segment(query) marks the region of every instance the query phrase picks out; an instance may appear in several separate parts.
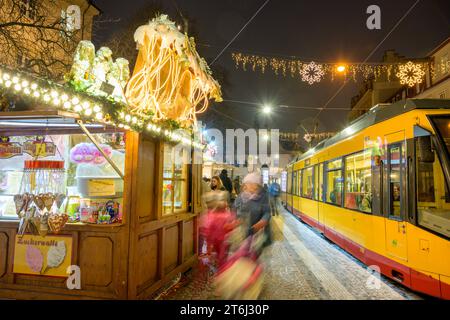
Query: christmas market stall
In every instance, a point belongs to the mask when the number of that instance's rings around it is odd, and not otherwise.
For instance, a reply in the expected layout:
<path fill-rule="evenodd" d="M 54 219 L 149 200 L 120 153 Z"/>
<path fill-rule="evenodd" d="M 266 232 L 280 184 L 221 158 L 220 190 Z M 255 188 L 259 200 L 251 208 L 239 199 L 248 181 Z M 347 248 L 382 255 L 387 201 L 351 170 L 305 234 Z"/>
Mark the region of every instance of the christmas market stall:
<path fill-rule="evenodd" d="M 182 272 L 191 267 L 197 259 L 197 234 L 198 214 L 201 210 L 200 191 L 202 148 L 201 135 L 196 128 L 196 114 L 205 111 L 210 99 L 221 100 L 220 88 L 203 59 L 197 53 L 193 39 L 179 32 L 174 23 L 162 14 L 137 30 L 134 36 L 138 49 L 137 62 L 131 75 L 127 60 L 113 57 L 113 53 L 106 47 L 95 49 L 93 43 L 81 41 L 76 51 L 72 68 L 63 83 L 58 83 L 0 65 L 0 298 L 26 299 L 147 299 Z"/>

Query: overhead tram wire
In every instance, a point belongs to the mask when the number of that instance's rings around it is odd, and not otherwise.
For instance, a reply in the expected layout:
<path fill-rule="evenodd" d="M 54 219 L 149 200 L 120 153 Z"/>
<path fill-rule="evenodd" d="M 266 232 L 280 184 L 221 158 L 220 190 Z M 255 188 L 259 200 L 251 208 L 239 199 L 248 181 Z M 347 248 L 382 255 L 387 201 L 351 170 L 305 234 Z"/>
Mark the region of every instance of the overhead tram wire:
<path fill-rule="evenodd" d="M 248 128 L 252 128 L 252 126 L 246 123 L 236 119 L 235 118 L 230 116 L 211 107 L 211 108 L 208 109 L 211 110 L 216 113 L 226 117 L 231 120 L 235 122 L 245 126 Z"/>
<path fill-rule="evenodd" d="M 227 49 L 235 40 L 240 34 L 250 23 L 259 13 L 267 4 L 270 0 L 266 0 L 262 5 L 255 13 L 245 24 L 240 30 L 231 40 L 220 52 L 216 57 L 211 63 L 210 65 L 213 65 L 217 60 Z"/>
<path fill-rule="evenodd" d="M 416 6 L 420 1 L 421 0 L 416 0 L 415 2 L 399 20 L 381 41 L 370 53 L 366 58 L 363 63 L 366 63 L 378 49 L 386 40 L 392 33 L 409 14 Z M 342 85 L 336 92 L 325 104 L 322 110 L 319 110 L 319 111 L 313 120 L 317 120 L 321 113 L 334 99 L 344 88 L 347 83 L 347 81 L 342 84 Z"/>
<path fill-rule="evenodd" d="M 282 104 L 274 106 L 284 109 L 292 109 L 311 110 L 320 110 L 324 108 L 320 107 L 309 107 L 297 106 L 285 105 Z M 228 99 L 224 99 L 223 102 L 227 102 L 239 104 L 254 105 L 254 106 L 259 108 L 263 104 L 259 103 L 250 101 L 234 100 Z M 337 107 L 333 108 L 328 108 L 328 110 L 333 110 L 350 111 L 350 109 L 346 108 L 340 108 Z"/>

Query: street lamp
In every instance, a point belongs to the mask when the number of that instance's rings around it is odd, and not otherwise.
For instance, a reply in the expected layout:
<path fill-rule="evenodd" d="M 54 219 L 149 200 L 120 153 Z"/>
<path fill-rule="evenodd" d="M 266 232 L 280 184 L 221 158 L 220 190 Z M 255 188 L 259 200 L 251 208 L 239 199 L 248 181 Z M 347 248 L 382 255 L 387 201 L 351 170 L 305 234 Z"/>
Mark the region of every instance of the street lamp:
<path fill-rule="evenodd" d="M 270 106 L 266 105 L 263 107 L 263 113 L 268 114 L 270 114 L 272 110 L 272 108 Z"/>
<path fill-rule="evenodd" d="M 339 73 L 343 73 L 346 69 L 346 66 L 343 64 L 341 64 L 337 66 L 337 70 Z"/>

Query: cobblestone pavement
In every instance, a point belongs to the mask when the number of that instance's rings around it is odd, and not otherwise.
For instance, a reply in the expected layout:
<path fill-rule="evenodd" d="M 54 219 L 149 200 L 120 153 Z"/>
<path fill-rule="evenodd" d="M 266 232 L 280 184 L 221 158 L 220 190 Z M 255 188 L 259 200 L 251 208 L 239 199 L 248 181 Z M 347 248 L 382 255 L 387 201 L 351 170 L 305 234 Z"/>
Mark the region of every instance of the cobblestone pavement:
<path fill-rule="evenodd" d="M 390 300 L 421 299 L 421 297 L 387 278 L 370 272 L 367 267 L 337 246 L 323 238 L 322 236 L 284 210 L 281 215 L 272 219 L 272 229 L 274 237 L 274 242 L 264 253 L 262 257 L 265 268 L 265 284 L 260 296 L 261 300 L 301 300 L 334 299 L 349 300 L 360 299 L 364 300 L 385 299 Z M 197 266 L 176 286 L 163 298 L 167 299 L 198 300 L 219 299 L 215 296 L 212 284 L 212 273 L 200 272 Z"/>

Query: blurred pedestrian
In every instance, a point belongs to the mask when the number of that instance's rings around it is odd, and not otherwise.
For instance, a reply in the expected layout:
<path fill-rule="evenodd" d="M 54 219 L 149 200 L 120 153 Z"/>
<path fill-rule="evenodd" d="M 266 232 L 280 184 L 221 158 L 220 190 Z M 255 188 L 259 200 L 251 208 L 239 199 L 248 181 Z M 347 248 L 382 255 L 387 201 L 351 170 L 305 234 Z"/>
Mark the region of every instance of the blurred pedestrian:
<path fill-rule="evenodd" d="M 280 185 L 274 180 L 270 185 L 269 188 L 269 200 L 271 212 L 272 216 L 279 215 L 278 206 L 281 189 Z"/>
<path fill-rule="evenodd" d="M 201 226 L 204 231 L 209 256 L 215 255 L 218 269 L 226 262 L 229 244 L 225 241 L 227 233 L 235 227 L 236 222 L 236 218 L 232 211 L 230 210 L 228 202 L 229 195 L 227 191 L 212 191 L 206 195 L 205 201 L 208 205 L 208 210 L 206 214 L 206 218 L 201 222 Z"/>
<path fill-rule="evenodd" d="M 260 174 L 256 172 L 248 174 L 245 178 L 244 177 L 240 195 L 237 198 L 234 205 L 237 212 L 237 216 L 243 220 L 245 225 L 247 225 L 247 236 L 252 236 L 261 230 L 265 230 L 263 234 L 265 237 L 264 246 L 271 244 L 270 217 L 269 196 L 262 186 L 262 178 Z"/>
<path fill-rule="evenodd" d="M 231 180 L 228 176 L 227 170 L 225 169 L 224 168 L 221 172 L 220 176 L 219 176 L 226 191 L 228 191 L 231 195 L 233 187 Z"/>
<path fill-rule="evenodd" d="M 240 194 L 240 190 L 241 188 L 240 184 L 240 180 L 239 176 L 236 176 L 233 181 L 233 186 L 235 194 L 238 195 Z"/>
<path fill-rule="evenodd" d="M 226 191 L 226 189 L 222 183 L 222 180 L 217 176 L 213 176 L 211 179 L 210 190 L 215 191 Z"/>

